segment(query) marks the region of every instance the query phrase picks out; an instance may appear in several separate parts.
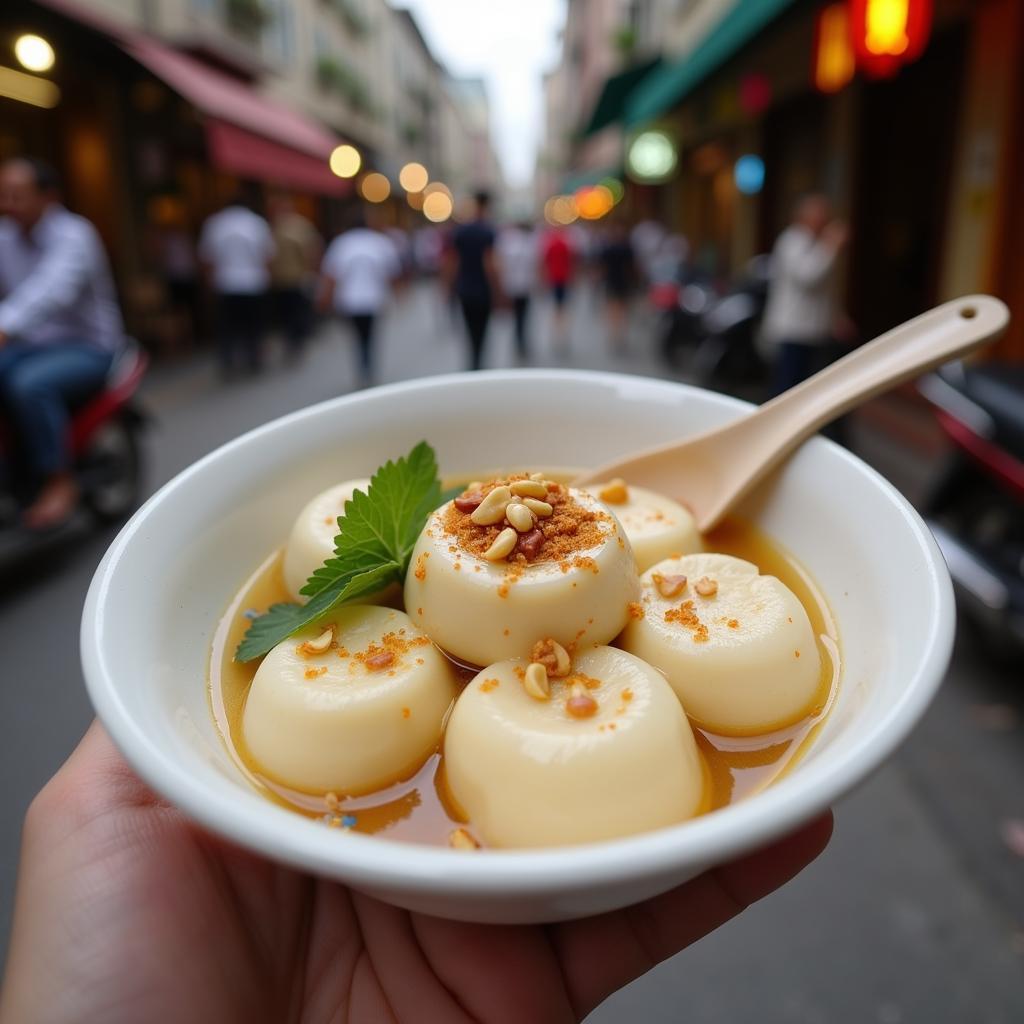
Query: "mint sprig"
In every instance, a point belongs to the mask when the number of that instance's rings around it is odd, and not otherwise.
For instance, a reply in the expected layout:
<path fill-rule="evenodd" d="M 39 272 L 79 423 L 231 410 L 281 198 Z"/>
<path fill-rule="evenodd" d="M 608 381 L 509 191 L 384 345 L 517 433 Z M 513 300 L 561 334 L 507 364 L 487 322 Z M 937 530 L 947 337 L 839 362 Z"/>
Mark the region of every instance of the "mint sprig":
<path fill-rule="evenodd" d="M 426 442 L 419 442 L 406 457 L 387 462 L 372 476 L 367 492 L 356 490 L 339 519 L 334 555 L 313 573 L 299 593 L 310 598 L 306 604 L 278 603 L 252 622 L 234 656 L 241 663 L 263 656 L 283 640 L 328 614 L 338 605 L 370 594 L 393 582 L 401 582 L 407 572 L 412 551 L 430 513 L 459 489 L 442 494 L 435 452 Z"/>

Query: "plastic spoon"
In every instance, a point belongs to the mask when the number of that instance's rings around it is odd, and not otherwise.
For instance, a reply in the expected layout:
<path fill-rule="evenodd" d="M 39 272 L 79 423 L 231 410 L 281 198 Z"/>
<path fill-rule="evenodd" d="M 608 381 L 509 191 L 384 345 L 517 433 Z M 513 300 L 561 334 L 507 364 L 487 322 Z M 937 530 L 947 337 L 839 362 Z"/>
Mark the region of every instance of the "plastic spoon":
<path fill-rule="evenodd" d="M 682 442 L 660 447 L 599 467 L 576 478 L 574 484 L 587 484 L 620 477 L 633 484 L 683 498 L 692 511 L 701 532 L 712 529 L 731 508 L 805 440 L 823 426 L 868 399 L 949 360 L 959 357 L 1002 334 L 1009 321 L 1009 311 L 1002 301 L 986 295 L 972 295 L 940 305 L 861 346 L 802 383 L 771 400 L 746 417 Z"/>

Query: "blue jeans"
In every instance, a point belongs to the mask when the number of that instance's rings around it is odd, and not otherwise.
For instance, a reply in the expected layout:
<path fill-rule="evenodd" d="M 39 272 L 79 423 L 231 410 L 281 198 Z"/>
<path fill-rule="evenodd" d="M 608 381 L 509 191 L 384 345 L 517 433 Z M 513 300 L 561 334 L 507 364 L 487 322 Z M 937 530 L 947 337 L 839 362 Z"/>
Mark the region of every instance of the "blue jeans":
<path fill-rule="evenodd" d="M 98 393 L 103 386 L 113 358 L 112 354 L 82 343 L 71 342 L 32 346 L 17 342 L 10 342 L 0 348 L 0 407 L 9 419 L 19 446 L 19 454 L 37 483 L 68 469 L 70 464 L 68 433 L 69 408 Z"/>

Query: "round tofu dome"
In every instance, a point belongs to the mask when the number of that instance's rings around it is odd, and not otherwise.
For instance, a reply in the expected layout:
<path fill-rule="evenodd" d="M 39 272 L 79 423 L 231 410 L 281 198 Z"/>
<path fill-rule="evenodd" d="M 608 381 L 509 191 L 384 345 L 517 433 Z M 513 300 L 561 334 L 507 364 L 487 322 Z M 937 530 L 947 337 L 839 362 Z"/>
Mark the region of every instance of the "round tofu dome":
<path fill-rule="evenodd" d="M 445 717 L 457 692 L 451 665 L 402 612 L 387 608 L 355 605 L 340 608 L 326 625 L 311 628 L 275 646 L 264 659 L 254 677 L 243 712 L 243 734 L 248 751 L 261 772 L 277 782 L 308 793 L 362 794 L 392 783 L 416 770 L 438 746 Z"/>
<path fill-rule="evenodd" d="M 674 693 L 657 671 L 624 651 L 597 646 L 574 658 L 569 676 L 551 679 L 548 699 L 531 696 L 524 684 L 526 660 L 509 660 L 485 668 L 467 686 L 454 706 L 446 730 L 443 761 L 448 792 L 485 842 L 496 847 L 535 847 L 573 844 L 625 836 L 681 822 L 696 814 L 703 802 L 705 786 L 703 765 L 688 721 Z"/>
<path fill-rule="evenodd" d="M 526 657 L 539 637 L 551 637 L 566 647 L 605 644 L 621 631 L 639 594 L 639 583 L 630 546 L 615 518 L 589 493 L 546 481 L 515 477 L 492 481 L 462 495 L 433 512 L 417 541 L 405 583 L 404 604 L 413 621 L 438 645 L 460 661 L 479 666 L 515 657 Z"/>
<path fill-rule="evenodd" d="M 327 489 L 310 500 L 296 518 L 286 544 L 282 569 L 286 587 L 295 600 L 306 601 L 300 591 L 314 571 L 333 555 L 335 537 L 339 534 L 338 517 L 343 515 L 345 506 L 356 490 L 367 491 L 370 483 L 368 477 L 346 481 Z"/>
<path fill-rule="evenodd" d="M 664 558 L 703 551 L 703 543 L 692 514 L 680 504 L 659 493 L 616 480 L 591 488 L 618 519 L 633 549 L 638 569 L 641 573 Z"/>
<path fill-rule="evenodd" d="M 631 620 L 620 641 L 621 646 L 663 672 L 689 714 L 699 724 L 719 732 L 739 734 L 764 733 L 793 722 L 810 711 L 818 698 L 822 664 L 808 614 L 792 591 L 776 577 L 760 575 L 757 565 L 724 554 L 696 554 L 662 561 L 643 574 L 642 616 Z"/>

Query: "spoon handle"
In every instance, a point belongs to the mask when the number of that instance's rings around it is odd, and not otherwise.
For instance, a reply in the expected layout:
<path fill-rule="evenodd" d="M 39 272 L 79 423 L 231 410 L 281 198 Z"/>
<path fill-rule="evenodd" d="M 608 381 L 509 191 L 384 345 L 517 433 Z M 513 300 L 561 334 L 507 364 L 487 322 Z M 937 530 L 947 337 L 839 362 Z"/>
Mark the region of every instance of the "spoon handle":
<path fill-rule="evenodd" d="M 941 305 L 893 329 L 853 351 L 805 381 L 761 406 L 755 413 L 718 430 L 706 453 L 713 453 L 720 465 L 713 487 L 694 503 L 699 528 L 704 531 L 714 526 L 730 508 L 794 450 L 802 442 L 826 424 L 875 395 L 950 360 L 963 355 L 1002 333 L 1009 321 L 1009 311 L 1003 302 L 987 295 L 972 295 Z"/>
<path fill-rule="evenodd" d="M 973 295 L 942 304 L 859 347 L 800 384 L 763 405 L 759 413 L 780 431 L 793 432 L 789 438 L 775 436 L 787 452 L 824 425 L 877 394 L 952 359 L 962 356 L 1003 332 L 1009 320 L 1009 313 L 1004 303 L 991 296 Z"/>

